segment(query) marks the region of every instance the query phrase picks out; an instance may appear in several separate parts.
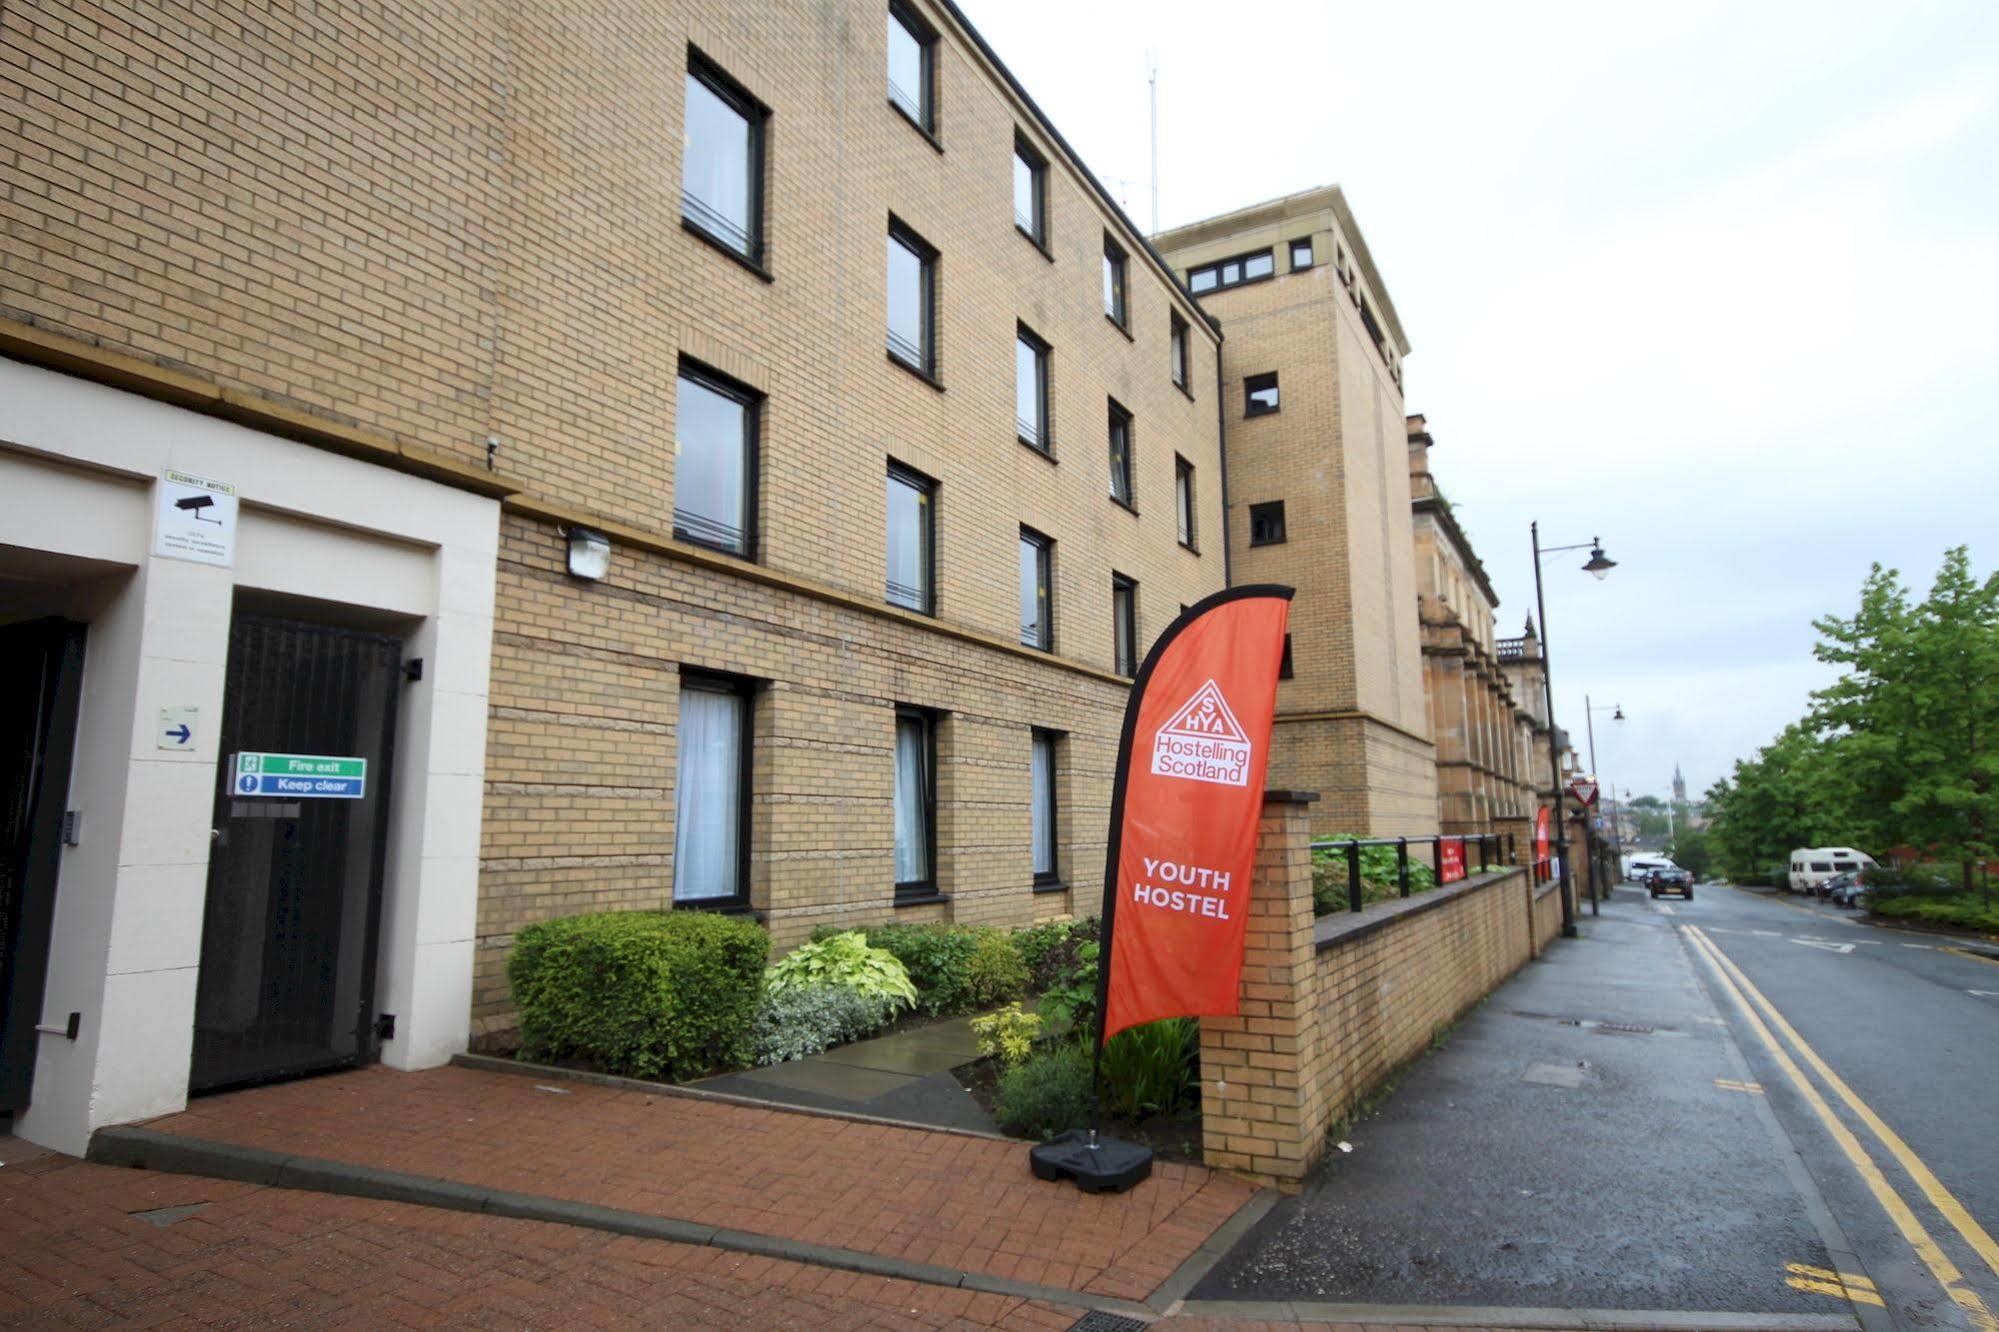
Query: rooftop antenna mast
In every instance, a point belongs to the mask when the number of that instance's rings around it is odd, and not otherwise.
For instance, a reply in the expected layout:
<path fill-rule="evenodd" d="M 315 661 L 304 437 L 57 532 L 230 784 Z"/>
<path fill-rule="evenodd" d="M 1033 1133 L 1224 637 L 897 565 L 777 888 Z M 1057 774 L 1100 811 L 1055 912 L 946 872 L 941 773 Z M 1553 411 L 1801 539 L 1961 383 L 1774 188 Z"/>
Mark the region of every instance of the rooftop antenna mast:
<path fill-rule="evenodd" d="M 1155 49 L 1148 52 L 1149 113 L 1151 157 L 1151 234 L 1157 235 L 1160 229 L 1159 212 L 1159 175 L 1158 152 L 1157 97 L 1157 57 Z"/>

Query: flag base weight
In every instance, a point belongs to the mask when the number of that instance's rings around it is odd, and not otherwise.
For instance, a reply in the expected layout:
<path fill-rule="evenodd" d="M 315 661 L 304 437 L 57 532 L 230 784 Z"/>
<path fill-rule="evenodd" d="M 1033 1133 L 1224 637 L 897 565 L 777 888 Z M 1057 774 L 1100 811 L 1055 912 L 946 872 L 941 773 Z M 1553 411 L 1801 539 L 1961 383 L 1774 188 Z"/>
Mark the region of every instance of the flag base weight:
<path fill-rule="evenodd" d="M 1093 1130 L 1072 1130 L 1030 1150 L 1030 1169 L 1037 1179 L 1048 1181 L 1070 1178 L 1083 1193 L 1121 1192 L 1150 1176 L 1154 1152 L 1146 1146 L 1099 1135 Z"/>

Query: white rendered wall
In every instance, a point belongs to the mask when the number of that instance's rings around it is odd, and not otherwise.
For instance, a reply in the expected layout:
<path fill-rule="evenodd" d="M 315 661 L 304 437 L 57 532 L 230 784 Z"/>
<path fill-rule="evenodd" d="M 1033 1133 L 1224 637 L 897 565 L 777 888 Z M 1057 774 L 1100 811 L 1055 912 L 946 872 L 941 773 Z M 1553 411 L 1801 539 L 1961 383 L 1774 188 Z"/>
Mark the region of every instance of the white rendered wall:
<path fill-rule="evenodd" d="M 69 808 L 83 811 L 82 845 L 63 851 L 42 1021 L 59 1027 L 71 1010 L 83 1014 L 79 1039 L 41 1035 L 31 1103 L 15 1132 L 62 1151 L 81 1152 L 94 1128 L 168 1113 L 185 1105 L 232 596 L 240 588 L 340 603 L 410 625 L 405 655 L 425 659 L 424 678 L 401 693 L 376 986 L 377 1010 L 398 1017 L 383 1060 L 403 1069 L 435 1065 L 465 1047 L 468 1032 L 498 512 L 496 501 L 61 374 L 0 359 L 0 491 L 11 498 L 1 544 L 55 553 L 88 572 L 71 613 L 90 625 Z M 166 466 L 235 485 L 241 504 L 233 569 L 152 556 L 152 486 Z M 198 707 L 196 746 L 187 752 L 160 751 L 154 732 L 162 706 Z"/>

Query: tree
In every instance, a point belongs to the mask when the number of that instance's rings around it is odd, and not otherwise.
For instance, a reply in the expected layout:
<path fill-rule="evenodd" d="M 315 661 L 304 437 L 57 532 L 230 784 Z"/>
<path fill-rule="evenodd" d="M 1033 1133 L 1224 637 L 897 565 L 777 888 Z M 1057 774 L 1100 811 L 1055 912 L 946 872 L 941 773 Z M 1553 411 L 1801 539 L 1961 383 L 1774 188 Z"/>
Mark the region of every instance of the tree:
<path fill-rule="evenodd" d="M 1854 837 L 1850 797 L 1839 771 L 1839 745 L 1820 736 L 1808 726 L 1793 723 L 1752 759 L 1736 761 L 1732 775 L 1717 782 L 1706 795 L 1711 812 L 1710 847 L 1730 875 L 1744 878 L 1769 874 L 1794 848 Z"/>
<path fill-rule="evenodd" d="M 1859 608 L 1852 618 L 1827 617 L 1814 623 L 1823 638 L 1814 650 L 1819 659 L 1845 668 L 1837 682 L 1816 693 L 1812 723 L 1839 737 L 1841 778 L 1849 787 L 1859 824 L 1878 846 L 1907 846 L 1936 859 L 1959 862 L 1963 889 L 1971 889 L 1975 864 L 1992 857 L 1999 826 L 1999 574 L 1980 582 L 1972 572 L 1967 548 L 1949 549 L 1926 600 L 1912 606 L 1897 573 L 1875 565 L 1863 587 Z"/>
<path fill-rule="evenodd" d="M 1694 875 L 1696 879 L 1705 878 L 1714 860 L 1710 833 L 1707 829 L 1697 828 L 1683 823 L 1678 826 L 1668 853 L 1674 862 Z"/>

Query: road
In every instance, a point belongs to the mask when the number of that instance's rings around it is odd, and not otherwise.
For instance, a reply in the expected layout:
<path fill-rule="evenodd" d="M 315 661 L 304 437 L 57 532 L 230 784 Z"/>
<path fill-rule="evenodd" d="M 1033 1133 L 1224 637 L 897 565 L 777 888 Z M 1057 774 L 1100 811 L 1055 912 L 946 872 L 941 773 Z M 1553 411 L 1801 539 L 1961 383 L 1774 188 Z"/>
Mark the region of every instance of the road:
<path fill-rule="evenodd" d="M 1708 887 L 1690 904 L 1661 903 L 1657 908 L 1690 936 L 1708 982 L 1725 998 L 1731 1023 L 1777 1118 L 1792 1139 L 1897 1324 L 1909 1327 L 1999 1327 L 1999 1243 L 1999 1113 L 1999 947 L 1968 945 L 1944 937 L 1869 927 L 1849 912 L 1782 895 Z M 1723 982 L 1706 950 L 1708 944 L 1740 972 Z"/>
<path fill-rule="evenodd" d="M 1442 1049 L 1411 1067 L 1376 1115 L 1346 1130 L 1352 1154 L 1336 1154 L 1308 1191 L 1274 1210 L 1195 1292 L 1206 1301 L 1287 1298 L 1356 1306 L 1487 1307 L 1529 1317 L 1536 1309 L 1673 1310 L 1756 1317 L 1858 1318 L 1864 1327 L 1999 1329 L 1999 1248 L 1988 1236 L 1999 1223 L 1999 965 L 1942 938 L 1872 928 L 1837 910 L 1706 884 L 1688 901 L 1653 902 L 1626 887 L 1598 918 L 1583 917 L 1581 943 L 1558 945 L 1469 1015 Z"/>

